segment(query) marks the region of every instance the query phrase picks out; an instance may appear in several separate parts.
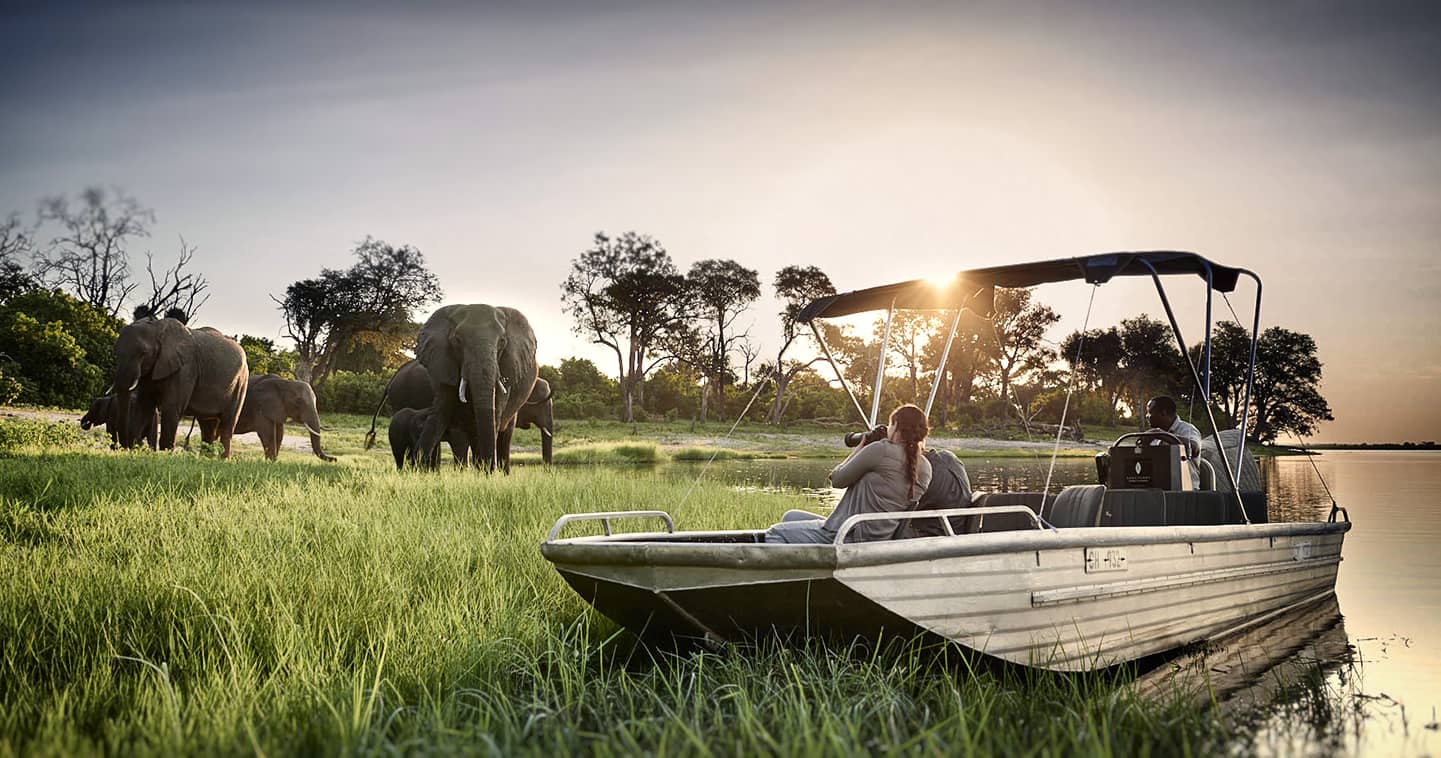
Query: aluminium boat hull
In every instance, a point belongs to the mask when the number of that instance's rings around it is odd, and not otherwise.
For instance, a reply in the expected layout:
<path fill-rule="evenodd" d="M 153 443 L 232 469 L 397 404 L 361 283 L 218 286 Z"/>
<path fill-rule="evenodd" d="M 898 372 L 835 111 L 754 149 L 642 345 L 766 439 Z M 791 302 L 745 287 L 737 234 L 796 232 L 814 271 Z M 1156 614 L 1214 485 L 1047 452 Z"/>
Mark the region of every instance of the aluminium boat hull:
<path fill-rule="evenodd" d="M 755 532 L 635 534 L 546 541 L 541 550 L 571 586 L 597 609 L 642 637 L 696 637 L 725 642 L 770 633 L 856 637 L 930 634 L 1013 663 L 1060 671 L 1094 670 L 1219 637 L 1260 618 L 1333 594 L 1343 538 L 1350 525 L 1342 522 L 1211 526 L 1107 527 L 972 534 L 885 542 L 832 545 L 748 544 Z"/>

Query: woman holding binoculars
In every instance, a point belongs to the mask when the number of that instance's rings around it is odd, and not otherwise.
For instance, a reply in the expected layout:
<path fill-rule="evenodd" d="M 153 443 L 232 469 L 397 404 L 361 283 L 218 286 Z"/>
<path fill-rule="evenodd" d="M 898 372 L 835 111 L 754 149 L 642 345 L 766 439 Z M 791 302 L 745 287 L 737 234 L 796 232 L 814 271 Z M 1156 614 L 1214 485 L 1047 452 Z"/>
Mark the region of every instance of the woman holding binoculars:
<path fill-rule="evenodd" d="M 846 490 L 829 518 L 797 509 L 787 512 L 781 522 L 769 528 L 764 536 L 767 543 L 830 544 L 844 521 L 855 514 L 908 511 L 926 490 L 932 475 L 932 469 L 924 454 L 924 442 L 930 430 L 925 413 L 912 403 L 894 409 L 887 424 L 863 433 L 847 435 L 845 443 L 855 447 L 850 456 L 830 473 L 830 484 Z M 848 541 L 889 540 L 897 528 L 897 521 L 882 520 L 861 523 L 848 534 Z"/>

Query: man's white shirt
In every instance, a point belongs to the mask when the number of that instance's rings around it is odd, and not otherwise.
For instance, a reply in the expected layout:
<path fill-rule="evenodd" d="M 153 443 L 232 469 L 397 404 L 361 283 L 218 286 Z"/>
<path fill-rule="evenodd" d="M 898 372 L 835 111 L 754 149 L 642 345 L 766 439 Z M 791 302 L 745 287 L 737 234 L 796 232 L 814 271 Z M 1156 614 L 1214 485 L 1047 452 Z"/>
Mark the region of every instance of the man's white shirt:
<path fill-rule="evenodd" d="M 1175 421 L 1167 431 L 1179 438 L 1185 443 L 1189 460 L 1194 460 L 1199 457 L 1202 438 L 1197 427 L 1177 417 Z M 1152 444 L 1161 444 L 1161 440 L 1155 440 Z"/>

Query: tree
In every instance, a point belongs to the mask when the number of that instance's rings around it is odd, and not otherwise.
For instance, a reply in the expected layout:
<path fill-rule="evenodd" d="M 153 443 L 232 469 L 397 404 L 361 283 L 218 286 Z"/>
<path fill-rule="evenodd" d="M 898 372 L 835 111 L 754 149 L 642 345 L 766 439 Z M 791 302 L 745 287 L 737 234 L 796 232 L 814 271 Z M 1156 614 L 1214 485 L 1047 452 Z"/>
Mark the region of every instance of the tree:
<path fill-rule="evenodd" d="M 298 281 L 288 285 L 283 299 L 272 298 L 279 306 L 285 321 L 283 334 L 294 342 L 297 356 L 296 378 L 314 384 L 317 366 L 329 349 L 328 343 L 333 324 L 343 318 L 339 308 L 340 292 L 344 287 L 344 273 L 325 268 L 320 277 Z"/>
<path fill-rule="evenodd" d="M 238 341 L 246 355 L 250 375 L 274 374 L 287 378 L 294 378 L 295 356 L 293 352 L 279 350 L 273 340 L 249 335 L 242 335 Z"/>
<path fill-rule="evenodd" d="M 947 324 L 942 323 L 941 317 L 932 312 L 909 310 L 900 310 L 893 315 L 889 339 L 889 352 L 888 365 L 905 370 L 910 384 L 909 402 L 921 402 L 920 380 L 925 371 L 926 347 L 939 336 L 943 340 Z M 884 321 L 878 321 L 875 326 L 875 338 L 878 343 L 884 336 Z"/>
<path fill-rule="evenodd" d="M 22 388 L 19 400 L 29 403 L 70 407 L 85 407 L 92 396 L 100 395 L 113 369 L 113 349 L 121 324 L 119 320 L 62 292 L 33 288 L 12 298 L 0 306 L 0 351 L 15 365 L 6 367 L 5 373 L 20 381 Z"/>
<path fill-rule="evenodd" d="M 296 376 L 320 389 L 333 368 L 335 356 L 354 341 L 412 324 L 415 311 L 440 300 L 443 294 L 436 276 L 427 268 L 421 251 L 409 245 L 397 247 L 368 236 L 353 250 L 358 261 L 348 270 L 323 269 L 319 277 L 298 281 L 288 286 L 284 298 L 274 298 L 285 319 L 285 336 L 295 341 L 297 357 Z"/>
<path fill-rule="evenodd" d="M 31 275 L 27 273 L 21 260 L 33 254 L 33 235 L 22 227 L 19 213 L 12 213 L 0 226 L 0 303 L 5 302 L 15 295 L 35 287 L 37 283 Z"/>
<path fill-rule="evenodd" d="M 933 410 L 933 423 L 943 427 L 950 424 L 950 409 L 971 404 L 977 380 L 989 361 L 987 347 L 993 339 L 990 323 L 968 308 L 962 312 L 944 367 L 939 365 L 949 337 L 949 327 L 932 333 L 924 349 L 923 358 L 927 365 L 936 365 L 940 374 L 941 387 L 938 392 L 939 414 Z M 948 324 L 955 319 L 955 311 L 944 311 L 938 318 L 943 323 Z"/>
<path fill-rule="evenodd" d="M 1109 404 L 1111 417 L 1115 417 L 1118 405 L 1126 390 L 1128 371 L 1124 364 L 1126 356 L 1120 330 L 1114 326 L 1106 329 L 1095 328 L 1083 332 L 1073 332 L 1060 345 L 1061 358 L 1066 361 L 1084 387 L 1100 392 Z M 1079 345 L 1081 350 L 1078 358 L 1077 351 Z"/>
<path fill-rule="evenodd" d="M 1160 394 L 1178 395 L 1192 384 L 1188 369 L 1184 369 L 1184 359 L 1175 343 L 1173 333 L 1169 326 L 1144 314 L 1123 320 L 1119 329 L 1123 354 L 1122 368 L 1128 378 L 1126 383 L 1128 403 L 1137 419 L 1144 423 L 1144 409 L 1149 399 Z"/>
<path fill-rule="evenodd" d="M 699 367 L 706 380 L 706 391 L 715 395 L 718 413 L 724 414 L 725 389 L 730 373 L 730 356 L 739 340 L 745 336 L 733 328 L 734 322 L 759 296 L 761 291 L 758 273 L 732 260 L 708 259 L 694 263 L 686 277 L 686 286 L 696 311 L 696 319 L 703 325 L 699 330 L 704 344 L 704 360 Z"/>
<path fill-rule="evenodd" d="M 206 291 L 210 284 L 203 275 L 184 271 L 192 261 L 197 248 L 188 244 L 182 236 L 179 241 L 179 255 L 176 263 L 157 278 L 154 266 L 154 256 L 147 252 L 146 270 L 150 283 L 150 293 L 140 307 L 148 309 L 150 313 L 161 314 L 175 309 L 184 314 L 182 321 L 190 321 L 210 297 Z"/>
<path fill-rule="evenodd" d="M 1037 352 L 1042 349 L 1042 339 L 1047 329 L 1061 318 L 1049 307 L 1032 300 L 1032 290 L 997 288 L 995 295 L 995 310 L 992 322 L 992 338 L 987 347 L 999 391 L 1002 407 L 1009 410 L 1011 406 L 1010 389 L 1012 381 L 1024 377 L 1028 361 L 1033 361 Z"/>
<path fill-rule="evenodd" d="M 655 347 L 664 334 L 685 323 L 687 314 L 686 285 L 663 246 L 651 237 L 629 231 L 614 239 L 599 231 L 594 238 L 593 245 L 572 262 L 571 271 L 562 285 L 562 304 L 572 318 L 575 333 L 610 348 L 616 355 L 622 403 L 621 420 L 628 423 L 634 420 L 634 400 L 645 375 L 668 356 L 648 365 Z"/>
<path fill-rule="evenodd" d="M 597 418 L 610 416 L 619 402 L 618 384 L 603 374 L 593 362 L 586 358 L 572 357 L 561 360 L 559 367 L 540 366 L 540 376 L 550 381 L 554 400 L 554 412 L 559 418 Z"/>
<path fill-rule="evenodd" d="M 52 223 L 60 227 L 59 233 L 35 259 L 36 272 L 43 282 L 70 292 L 83 302 L 93 305 L 111 316 L 118 316 L 135 284 L 131 282 L 127 247 L 132 238 L 149 237 L 149 225 L 154 223 L 154 213 L 118 189 L 108 191 L 100 187 L 89 187 L 80 194 L 78 208 L 64 196 L 48 197 L 41 201 L 39 217 L 42 223 Z"/>
<path fill-rule="evenodd" d="M 1253 391 L 1254 419 L 1252 438 L 1271 444 L 1282 433 L 1290 433 L 1300 437 L 1312 434 L 1319 422 L 1334 420 L 1330 407 L 1318 390 L 1323 367 L 1317 356 L 1317 345 L 1311 336 L 1277 326 L 1265 330 L 1258 341 L 1256 367 Z"/>
<path fill-rule="evenodd" d="M 802 334 L 796 319 L 801 309 L 814 300 L 835 294 L 835 288 L 828 276 L 816 266 L 785 266 L 777 272 L 773 281 L 775 296 L 784 304 L 780 315 L 782 326 L 782 342 L 772 367 L 776 384 L 775 395 L 766 418 L 772 423 L 779 423 L 786 408 L 786 392 L 790 383 L 801 371 L 824 359 L 820 354 L 805 361 L 785 359 L 786 353 Z"/>
<path fill-rule="evenodd" d="M 1244 398 L 1247 368 L 1250 361 L 1250 334 L 1243 326 L 1231 321 L 1223 321 L 1216 324 L 1212 334 L 1210 378 L 1210 392 L 1213 405 L 1232 420 L 1239 419 L 1240 408 Z M 1199 372 L 1204 371 L 1203 352 L 1204 343 L 1193 345 L 1189 352 Z"/>

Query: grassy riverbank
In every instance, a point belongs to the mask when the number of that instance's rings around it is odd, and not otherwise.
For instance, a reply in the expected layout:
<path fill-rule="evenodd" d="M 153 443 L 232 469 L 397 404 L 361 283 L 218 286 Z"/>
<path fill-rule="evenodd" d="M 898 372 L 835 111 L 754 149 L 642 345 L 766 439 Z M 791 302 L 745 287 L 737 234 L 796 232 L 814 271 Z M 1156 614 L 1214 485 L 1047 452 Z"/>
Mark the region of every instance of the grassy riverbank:
<path fill-rule="evenodd" d="M 68 425 L 0 420 L 0 755 L 149 754 L 371 754 L 401 752 L 656 754 L 805 754 L 828 753 L 1194 755 L 1214 752 L 1237 737 L 1218 711 L 1164 695 L 1141 697 L 1127 676 L 1072 677 L 1011 670 L 972 670 L 953 653 L 894 644 L 881 649 L 736 645 L 716 653 L 653 656 L 580 601 L 541 557 L 536 545 L 563 512 L 662 506 L 688 529 L 735 528 L 767 523 L 804 501 L 793 495 L 666 479 L 642 467 L 520 467 L 510 476 L 481 476 L 472 471 L 397 474 L 380 451 L 360 452 L 363 430 L 332 433 L 337 465 L 289 450 L 275 463 L 246 448 L 231 462 L 196 453 L 113 452 Z"/>

